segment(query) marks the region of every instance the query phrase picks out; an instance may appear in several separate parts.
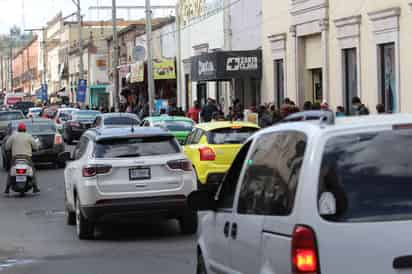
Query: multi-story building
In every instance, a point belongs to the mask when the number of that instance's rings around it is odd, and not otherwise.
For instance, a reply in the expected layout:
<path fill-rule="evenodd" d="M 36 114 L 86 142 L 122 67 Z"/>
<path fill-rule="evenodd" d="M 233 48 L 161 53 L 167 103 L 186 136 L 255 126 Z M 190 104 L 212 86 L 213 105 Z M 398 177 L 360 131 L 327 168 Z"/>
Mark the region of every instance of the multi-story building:
<path fill-rule="evenodd" d="M 139 102 L 146 102 L 148 97 L 147 88 L 147 42 L 145 30 L 145 21 L 143 20 L 118 31 L 120 51 L 119 54 L 120 65 L 118 69 L 119 73 L 121 101 L 136 104 Z M 175 62 L 176 54 L 176 32 L 175 17 L 167 17 L 163 18 L 153 18 L 152 47 L 154 64 L 155 98 L 160 99 L 168 100 L 169 103 L 176 103 L 177 97 L 177 90 Z M 112 80 L 112 57 L 113 41 L 112 37 L 108 37 L 107 42 L 110 69 L 109 72 Z"/>
<path fill-rule="evenodd" d="M 202 104 L 206 103 L 207 98 L 214 98 L 226 111 L 231 104 L 233 100 L 238 99 L 244 107 L 255 106 L 260 103 L 261 62 L 262 62 L 260 47 L 261 47 L 261 1 L 237 0 L 208 0 L 204 1 L 198 0 L 180 0 L 178 6 L 179 25 L 181 45 L 181 59 L 180 66 L 181 76 L 180 104 L 187 109 L 195 100 Z"/>
<path fill-rule="evenodd" d="M 352 0 L 342 1 L 320 0 L 283 0 L 277 1 L 263 0 L 262 37 L 263 41 L 264 67 L 262 93 L 264 100 L 277 102 L 278 106 L 285 97 L 290 97 L 300 105 L 307 101 L 327 101 L 334 106 L 343 105 L 350 114 L 351 110 L 351 98 L 358 95 L 372 111 L 377 104 L 384 104 L 386 111 L 390 112 L 411 111 L 412 107 L 410 103 L 412 96 L 408 89 L 412 82 L 412 78 L 408 76 L 412 62 L 409 48 L 412 44 L 412 31 L 410 27 L 412 20 L 412 1 L 394 0 L 368 0 L 362 1 Z"/>
<path fill-rule="evenodd" d="M 13 59 L 12 65 L 13 71 L 13 90 L 16 92 L 23 92 L 28 96 L 35 95 L 35 90 L 40 84 L 40 77 L 38 67 L 39 49 L 40 45 L 37 36 L 36 36 L 31 40 L 17 52 L 14 54 Z"/>

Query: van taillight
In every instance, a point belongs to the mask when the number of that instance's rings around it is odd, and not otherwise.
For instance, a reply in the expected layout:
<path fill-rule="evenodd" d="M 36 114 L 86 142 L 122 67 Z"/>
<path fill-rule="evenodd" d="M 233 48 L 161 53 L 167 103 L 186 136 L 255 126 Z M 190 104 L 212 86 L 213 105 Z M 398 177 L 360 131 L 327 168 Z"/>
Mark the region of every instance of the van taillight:
<path fill-rule="evenodd" d="M 215 161 L 216 157 L 216 155 L 213 149 L 209 147 L 201 147 L 203 148 L 199 148 L 200 157 L 200 161 Z"/>
<path fill-rule="evenodd" d="M 99 174 L 106 174 L 110 172 L 112 168 L 112 166 L 108 165 L 91 165 L 83 167 L 83 177 L 89 178 L 87 177 L 93 177 Z"/>
<path fill-rule="evenodd" d="M 316 237 L 314 232 L 311 228 L 304 226 L 297 226 L 294 231 L 292 238 L 292 273 L 296 274 L 299 273 L 319 273 L 318 252 L 317 253 Z"/>

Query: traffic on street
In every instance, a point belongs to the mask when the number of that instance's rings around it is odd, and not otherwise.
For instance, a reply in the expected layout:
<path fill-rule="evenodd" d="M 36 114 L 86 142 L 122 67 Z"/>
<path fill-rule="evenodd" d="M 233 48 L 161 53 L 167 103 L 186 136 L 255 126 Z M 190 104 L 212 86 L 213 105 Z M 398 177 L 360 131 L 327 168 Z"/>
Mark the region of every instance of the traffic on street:
<path fill-rule="evenodd" d="M 342 274 L 412 274 L 412 132 L 411 75 L 412 0 L 334 0 L 68 0 L 16 1 L 2 0 L 0 4 L 3 14 L 0 23 L 0 274 Z"/>

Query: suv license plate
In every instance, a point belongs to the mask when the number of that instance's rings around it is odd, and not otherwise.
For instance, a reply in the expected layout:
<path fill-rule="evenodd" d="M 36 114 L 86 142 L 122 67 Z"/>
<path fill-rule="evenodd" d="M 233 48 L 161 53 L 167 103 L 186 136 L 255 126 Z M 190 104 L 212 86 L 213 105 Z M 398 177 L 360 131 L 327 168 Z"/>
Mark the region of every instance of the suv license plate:
<path fill-rule="evenodd" d="M 129 170 L 129 179 L 132 181 L 140 180 L 144 180 L 151 179 L 151 172 L 150 168 L 132 168 L 130 169 Z"/>
<path fill-rule="evenodd" d="M 16 182 L 21 183 L 22 182 L 26 182 L 27 180 L 27 176 L 16 176 Z"/>

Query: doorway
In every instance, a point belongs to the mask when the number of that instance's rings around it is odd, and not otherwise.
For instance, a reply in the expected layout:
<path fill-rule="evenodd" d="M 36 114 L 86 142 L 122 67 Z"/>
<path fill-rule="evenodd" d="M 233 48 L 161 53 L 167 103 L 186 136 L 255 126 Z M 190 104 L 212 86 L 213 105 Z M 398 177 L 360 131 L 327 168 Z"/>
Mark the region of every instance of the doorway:
<path fill-rule="evenodd" d="M 313 102 L 322 102 L 323 98 L 323 94 L 322 77 L 322 69 L 313 69 L 311 70 L 312 80 L 312 90 Z"/>
<path fill-rule="evenodd" d="M 205 105 L 207 102 L 207 83 L 203 82 L 199 82 L 201 83 L 197 83 L 197 100 L 201 106 Z"/>

